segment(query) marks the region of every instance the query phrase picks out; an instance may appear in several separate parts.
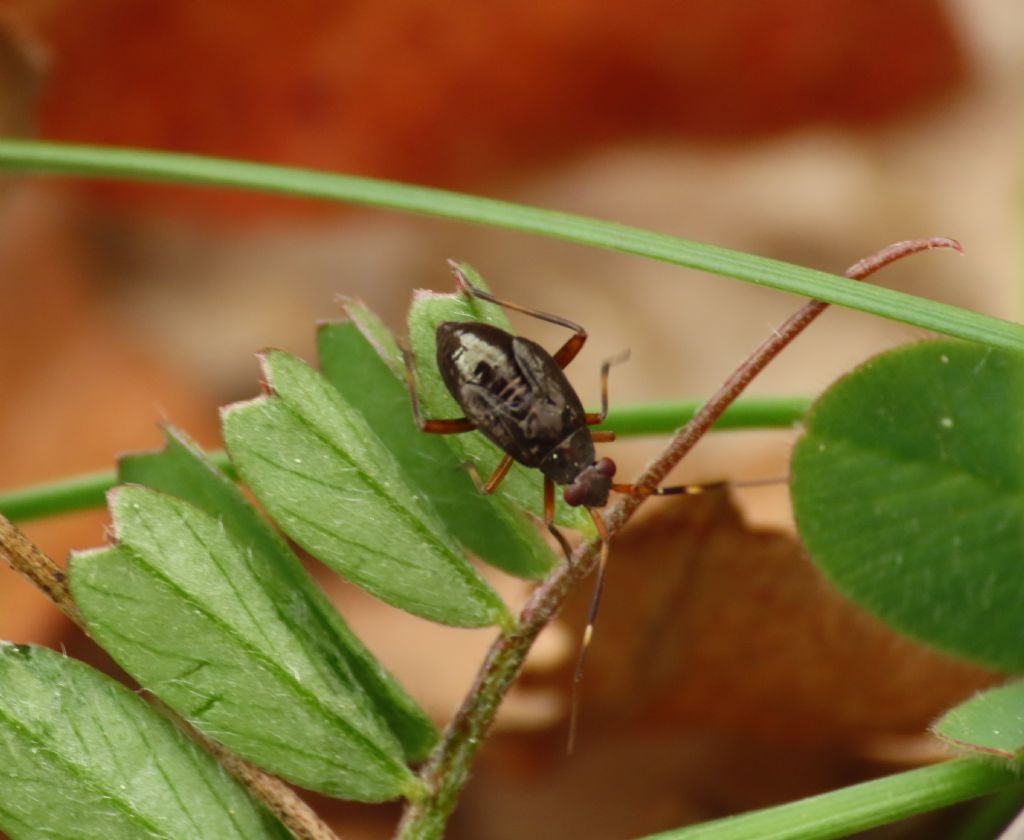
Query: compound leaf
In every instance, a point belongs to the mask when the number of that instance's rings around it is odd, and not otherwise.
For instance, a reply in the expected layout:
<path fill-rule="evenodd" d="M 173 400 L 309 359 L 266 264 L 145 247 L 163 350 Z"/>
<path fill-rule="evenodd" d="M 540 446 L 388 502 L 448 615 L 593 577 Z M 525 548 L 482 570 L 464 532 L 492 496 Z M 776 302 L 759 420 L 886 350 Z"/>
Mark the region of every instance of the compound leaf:
<path fill-rule="evenodd" d="M 43 648 L 0 643 L 0 765 L 4 789 L 0 826 L 13 840 L 134 840 L 138 838 L 214 840 L 284 840 L 292 836 L 203 750 L 130 690 L 83 664 Z"/>
<path fill-rule="evenodd" d="M 308 646 L 308 639 L 283 618 L 258 576 L 252 548 L 236 540 L 220 522 L 185 501 L 147 488 L 131 486 L 112 490 L 111 505 L 119 545 L 72 555 L 71 588 L 93 635 L 139 683 L 162 698 L 177 713 L 248 760 L 302 786 L 333 795 L 369 801 L 390 799 L 418 790 L 418 782 L 405 765 L 401 746 L 376 714 L 361 687 Z"/>
<path fill-rule="evenodd" d="M 511 574 L 532 579 L 542 579 L 552 568 L 556 559 L 534 525 L 519 508 L 502 497 L 481 495 L 449 444 L 439 436 L 420 432 L 413 419 L 399 351 L 393 338 L 367 309 L 351 303 L 345 308 L 353 323 L 323 325 L 318 334 L 318 351 L 323 374 L 353 406 L 357 407 L 400 464 L 404 474 L 422 500 L 433 505 L 451 533 L 478 557 Z"/>
<path fill-rule="evenodd" d="M 277 350 L 263 356 L 265 375 L 273 394 L 224 409 L 222 420 L 225 443 L 243 479 L 281 528 L 296 542 L 352 582 L 385 601 L 424 618 L 457 626 L 512 625 L 507 607 L 469 563 L 432 508 L 419 502 L 415 490 L 405 481 L 397 463 L 361 415 L 321 375 L 296 358 Z"/>
<path fill-rule="evenodd" d="M 133 453 L 119 459 L 118 471 L 120 482 L 144 485 L 184 499 L 218 520 L 235 539 L 249 548 L 248 562 L 256 579 L 274 602 L 282 621 L 289 625 L 321 669 L 335 672 L 338 678 L 355 692 L 357 682 L 401 743 L 409 760 L 423 759 L 437 740 L 436 730 L 422 709 L 414 702 L 353 633 L 283 539 L 256 510 L 237 485 L 211 463 L 181 430 L 165 427 L 166 446 L 159 452 Z"/>

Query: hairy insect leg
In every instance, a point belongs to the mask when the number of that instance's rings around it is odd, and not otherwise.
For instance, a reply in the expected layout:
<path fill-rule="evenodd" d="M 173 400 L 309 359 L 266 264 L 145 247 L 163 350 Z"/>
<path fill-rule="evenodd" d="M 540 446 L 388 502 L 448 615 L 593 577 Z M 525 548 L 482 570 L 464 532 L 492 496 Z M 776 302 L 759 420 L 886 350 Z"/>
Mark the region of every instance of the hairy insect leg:
<path fill-rule="evenodd" d="M 405 378 L 407 389 L 410 395 L 413 417 L 418 427 L 424 432 L 436 434 L 452 434 L 472 431 L 476 427 L 466 418 L 434 419 L 423 417 L 416 383 L 414 361 L 411 350 L 404 345 L 400 345 L 405 367 Z"/>
<path fill-rule="evenodd" d="M 471 284 L 456 261 L 449 259 L 449 265 L 455 274 L 457 288 L 463 293 L 494 304 L 570 329 L 575 333 L 552 357 L 559 367 L 564 368 L 575 358 L 587 339 L 586 330 L 580 325 L 567 319 L 497 298 Z"/>
<path fill-rule="evenodd" d="M 505 455 L 486 483 L 482 481 L 476 467 L 469 461 L 463 462 L 460 466 L 468 472 L 475 486 L 481 494 L 492 495 L 507 475 L 513 463 L 511 456 Z"/>
<path fill-rule="evenodd" d="M 496 468 L 486 483 L 481 489 L 481 492 L 487 495 L 493 494 L 498 487 L 507 475 L 513 463 L 512 457 L 506 454 Z"/>
<path fill-rule="evenodd" d="M 591 438 L 596 443 L 612 442 L 616 440 L 616 432 L 609 430 L 600 430 L 591 432 Z"/>
<path fill-rule="evenodd" d="M 554 523 L 555 515 L 555 484 L 549 477 L 544 478 L 544 524 L 560 545 L 565 555 L 567 563 L 571 564 L 572 549 L 565 537 Z"/>
<path fill-rule="evenodd" d="M 609 408 L 608 391 L 609 371 L 612 366 L 626 362 L 631 355 L 628 349 L 602 362 L 600 373 L 601 383 L 601 410 L 597 413 L 586 413 L 586 425 L 595 425 L 604 422 L 608 414 Z"/>
<path fill-rule="evenodd" d="M 581 684 L 587 655 L 594 633 L 594 627 L 602 598 L 609 551 L 609 534 L 600 513 L 592 508 L 587 508 L 597 530 L 601 541 L 601 545 L 594 589 L 572 682 L 568 741 L 567 752 L 572 753 L 575 745 L 579 713 Z"/>

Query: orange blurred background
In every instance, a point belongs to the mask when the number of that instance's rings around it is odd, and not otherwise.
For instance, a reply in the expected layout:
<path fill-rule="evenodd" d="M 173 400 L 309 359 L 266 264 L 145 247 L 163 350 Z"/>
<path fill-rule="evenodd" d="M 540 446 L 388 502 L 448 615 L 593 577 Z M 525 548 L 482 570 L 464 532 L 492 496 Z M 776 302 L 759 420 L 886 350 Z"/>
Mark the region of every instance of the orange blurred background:
<path fill-rule="evenodd" d="M 1021 105 L 1024 89 L 1024 17 L 1014 0 L 683 2 L 430 3 L 419 0 L 264 2 L 1 0 L 0 10 L 0 132 L 12 136 L 147 147 L 291 164 L 427 184 L 592 215 L 836 272 L 891 241 L 930 234 L 958 237 L 968 255 L 926 254 L 886 271 L 879 283 L 1002 317 L 1019 317 Z M 337 316 L 335 294 L 359 295 L 399 331 L 413 287 L 450 288 L 445 257 L 473 262 L 500 295 L 583 322 L 593 336 L 571 373 L 586 401 L 595 403 L 600 359 L 629 346 L 632 361 L 613 375 L 613 402 L 703 397 L 799 302 L 789 296 L 630 257 L 466 225 L 236 192 L 5 176 L 0 194 L 0 490 L 113 466 L 117 452 L 160 445 L 156 422 L 169 419 L 209 446 L 218 446 L 217 406 L 256 392 L 255 350 L 282 346 L 312 360 L 314 323 Z M 748 522 L 776 529 L 793 557 L 778 579 L 807 599 L 781 616 L 754 592 L 744 633 L 769 622 L 791 641 L 809 632 L 793 613 L 850 629 L 854 660 L 871 654 L 915 676 L 905 714 L 876 714 L 896 701 L 879 689 L 834 717 L 826 711 L 836 684 L 812 680 L 798 689 L 816 724 L 802 728 L 784 717 L 793 676 L 780 664 L 767 716 L 752 724 L 748 707 L 715 717 L 716 699 L 750 675 L 723 649 L 711 698 L 667 715 L 664 700 L 642 726 L 625 725 L 600 689 L 579 757 L 561 756 L 564 680 L 549 678 L 571 659 L 574 635 L 557 629 L 542 644 L 532 677 L 514 699 L 453 826 L 451 837 L 622 837 L 810 793 L 934 755 L 922 731 L 929 718 L 991 678 L 969 667 L 901 645 L 823 587 L 790 542 L 785 492 L 758 491 L 741 499 Z M 426 626 L 325 578 L 346 615 L 440 722 L 452 714 L 490 636 Z M 922 336 L 915 330 L 850 312 L 831 311 L 757 382 L 759 393 L 816 395 L 836 376 L 881 349 Z M 792 433 L 733 433 L 704 443 L 679 473 L 685 480 L 783 475 Z M 35 641 L 103 662 L 26 583 L 0 568 L 0 638 Z M 98 511 L 27 523 L 24 530 L 55 558 L 104 541 L 107 519 Z M 385 837 L 397 812 L 322 803 L 346 837 Z M 631 475 L 659 450 L 660 440 L 616 443 L 622 474 Z M 640 596 L 623 583 L 621 613 L 641 616 L 606 635 L 643 634 Z M 805 674 L 830 656 L 823 640 L 811 657 L 788 662 Z M 516 322 L 542 342 L 556 339 L 546 326 Z M 616 628 L 614 591 L 601 620 Z M 640 766 L 659 781 L 631 787 Z M 510 598 L 522 597 L 522 585 L 501 581 Z M 699 685 L 674 688 L 700 698 Z"/>

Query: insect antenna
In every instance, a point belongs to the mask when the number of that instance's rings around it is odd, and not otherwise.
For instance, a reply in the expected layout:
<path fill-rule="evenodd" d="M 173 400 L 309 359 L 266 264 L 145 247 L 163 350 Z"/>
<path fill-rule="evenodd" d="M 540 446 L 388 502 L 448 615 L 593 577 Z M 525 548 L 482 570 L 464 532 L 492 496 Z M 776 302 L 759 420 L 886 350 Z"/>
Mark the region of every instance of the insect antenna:
<path fill-rule="evenodd" d="M 771 478 L 736 481 L 726 480 L 702 483 L 667 486 L 653 486 L 619 483 L 612 483 L 612 490 L 619 493 L 644 496 L 700 495 L 708 491 L 729 488 L 761 487 L 789 482 L 789 476 L 780 476 Z"/>
<path fill-rule="evenodd" d="M 603 593 L 609 550 L 610 537 L 601 515 L 595 509 L 587 508 L 595 524 L 601 543 L 594 588 L 588 612 L 587 620 L 574 671 L 571 689 L 569 725 L 567 744 L 567 754 L 572 754 L 575 746 L 579 715 L 581 686 L 587 655 L 593 636 L 593 632 Z"/>

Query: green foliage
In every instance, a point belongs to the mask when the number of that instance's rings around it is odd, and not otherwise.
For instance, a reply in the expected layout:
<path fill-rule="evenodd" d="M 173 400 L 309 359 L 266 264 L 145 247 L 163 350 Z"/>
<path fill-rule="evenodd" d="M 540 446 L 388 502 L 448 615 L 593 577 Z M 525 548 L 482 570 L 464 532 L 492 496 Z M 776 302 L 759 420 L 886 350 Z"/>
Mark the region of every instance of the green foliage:
<path fill-rule="evenodd" d="M 468 562 L 434 510 L 417 498 L 416 489 L 406 481 L 397 461 L 371 429 L 363 415 L 340 395 L 322 376 L 289 354 L 273 351 L 263 357 L 264 373 L 273 394 L 224 410 L 223 431 L 227 448 L 243 479 L 277 523 L 298 544 L 352 581 L 381 599 L 422 617 L 457 626 L 508 625 L 512 620 L 504 604 Z"/>
<path fill-rule="evenodd" d="M 806 417 L 806 431 L 792 455 L 793 505 L 801 536 L 814 559 L 842 591 L 880 617 L 911 636 L 972 659 L 1012 671 L 1024 670 L 1020 615 L 1024 598 L 1024 577 L 1020 571 L 1024 525 L 1024 357 L 1016 353 L 951 341 L 933 341 L 902 348 L 875 358 L 832 386 Z"/>
<path fill-rule="evenodd" d="M 318 349 L 322 373 L 363 416 L 399 464 L 418 501 L 434 506 L 451 535 L 482 559 L 512 575 L 540 580 L 553 568 L 556 559 L 533 522 L 503 496 L 483 497 L 473 482 L 449 437 L 422 433 L 413 420 L 401 357 L 394 339 L 368 309 L 351 304 L 345 308 L 353 323 L 323 325 L 318 334 Z"/>
<path fill-rule="evenodd" d="M 945 714 L 933 727 L 933 731 L 940 737 L 959 748 L 974 752 L 994 755 L 1009 759 L 1019 759 L 1024 757 L 1024 682 L 1016 682 L 983 692 Z"/>
<path fill-rule="evenodd" d="M 236 484 L 207 460 L 195 444 L 177 429 L 165 428 L 166 447 L 158 452 L 130 454 L 119 459 L 118 474 L 122 483 L 143 485 L 182 498 L 218 520 L 219 524 L 248 550 L 246 560 L 252 575 L 271 599 L 282 621 L 289 626 L 320 665 L 336 672 L 343 683 L 357 682 L 401 743 L 409 760 L 421 760 L 436 742 L 436 733 L 430 721 L 352 632 L 282 538 L 252 506 Z"/>
<path fill-rule="evenodd" d="M 255 548 L 239 541 L 216 519 L 184 501 L 148 488 L 126 487 L 114 492 L 111 504 L 119 545 L 75 555 L 72 562 L 71 589 L 87 620 L 90 632 L 141 683 L 186 719 L 245 758 L 303 786 L 327 793 L 372 801 L 393 798 L 415 786 L 398 743 L 375 713 L 356 679 L 306 642 L 309 637 L 284 620 L 277 606 L 288 594 L 282 591 L 270 593 L 247 560 Z"/>
<path fill-rule="evenodd" d="M 834 386 L 814 409 L 793 458 L 794 505 L 805 542 L 825 571 L 848 595 L 895 626 L 934 645 L 1013 671 L 1024 667 L 1018 629 L 1024 579 L 1015 573 L 1024 536 L 1022 420 L 1024 327 L 929 301 L 744 254 L 581 217 L 387 182 L 184 155 L 0 140 L 0 167 L 237 186 L 393 208 L 527 231 L 684 265 L 834 302 L 989 345 L 923 344 L 880 357 Z M 257 763 L 305 786 L 342 796 L 374 800 L 424 792 L 405 763 L 423 757 L 437 737 L 422 712 L 355 637 L 309 578 L 284 540 L 182 436 L 171 431 L 166 451 L 124 460 L 122 478 L 152 488 L 126 487 L 111 497 L 119 545 L 74 556 L 71 583 L 91 631 L 140 682 L 210 734 Z M 271 394 L 225 411 L 223 432 L 240 473 L 272 518 L 294 541 L 352 581 L 393 605 L 436 621 L 463 626 L 514 626 L 508 610 L 463 556 L 461 544 L 505 571 L 535 579 L 551 568 L 552 556 L 515 506 L 540 512 L 541 485 L 535 473 L 513 469 L 499 500 L 480 500 L 457 465 L 470 459 L 484 476 L 500 455 L 477 434 L 425 440 L 410 423 L 394 341 L 368 312 L 351 307 L 357 326 L 326 326 L 319 337 L 324 376 L 282 352 L 263 358 Z M 130 692 L 48 651 L 0 648 L 0 761 L 7 783 L 0 823 L 13 837 L 282 837 L 284 832 L 200 751 Z M 960 760 L 664 837 L 832 837 L 997 789 L 1014 779 L 1004 766 Z M 981 752 L 1020 756 L 1024 694 L 1017 683 L 979 695 L 936 724 L 941 737 Z M 503 319 L 497 308 L 458 296 L 420 295 L 410 315 L 409 328 L 427 415 L 457 416 L 434 366 L 434 328 L 440 320 Z M 63 487 L 74 505 L 94 500 L 105 476 Z M 54 493 L 5 499 L 17 510 L 53 510 Z M 559 523 L 593 532 L 583 512 L 559 509 Z"/>
<path fill-rule="evenodd" d="M 283 840 L 292 836 L 215 763 L 214 759 L 131 691 L 79 662 L 39 647 L 0 644 L 0 766 L 3 778 L 3 799 L 0 805 L 0 828 L 14 840 L 73 838 L 77 840 L 135 840 L 139 837 L 205 840 Z"/>

